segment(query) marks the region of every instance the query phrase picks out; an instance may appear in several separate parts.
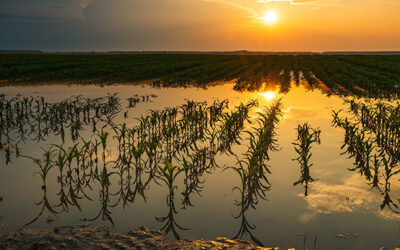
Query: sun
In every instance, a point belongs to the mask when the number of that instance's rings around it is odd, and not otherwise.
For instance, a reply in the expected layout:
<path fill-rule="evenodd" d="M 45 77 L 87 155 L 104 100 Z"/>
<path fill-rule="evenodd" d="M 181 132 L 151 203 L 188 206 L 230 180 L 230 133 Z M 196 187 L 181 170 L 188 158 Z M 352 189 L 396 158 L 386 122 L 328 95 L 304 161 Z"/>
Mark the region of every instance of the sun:
<path fill-rule="evenodd" d="M 269 101 L 273 100 L 275 97 L 275 93 L 271 91 L 268 91 L 264 93 L 261 93 L 262 97 L 263 95 L 265 99 Z"/>
<path fill-rule="evenodd" d="M 261 17 L 261 21 L 262 20 L 267 24 L 272 24 L 276 22 L 278 18 L 278 15 L 276 11 L 271 10 L 266 12 L 265 12 L 264 16 Z"/>

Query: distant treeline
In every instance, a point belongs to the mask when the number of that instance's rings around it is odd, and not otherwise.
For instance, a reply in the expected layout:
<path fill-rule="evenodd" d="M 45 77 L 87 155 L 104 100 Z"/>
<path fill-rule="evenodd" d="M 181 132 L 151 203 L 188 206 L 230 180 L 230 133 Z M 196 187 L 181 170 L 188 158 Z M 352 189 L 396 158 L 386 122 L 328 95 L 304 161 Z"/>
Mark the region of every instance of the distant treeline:
<path fill-rule="evenodd" d="M 57 81 L 75 81 L 97 83 L 115 83 L 151 80 L 155 86 L 191 86 L 207 87 L 209 83 L 220 81 L 235 81 L 235 90 L 258 90 L 266 84 L 277 84 L 282 92 L 287 92 L 293 82 L 297 84 L 304 83 L 311 87 L 322 87 L 330 94 L 356 94 L 365 95 L 390 94 L 397 93 L 400 82 L 400 56 L 392 55 L 268 55 L 259 56 L 188 54 L 139 54 L 133 55 L 75 54 L 71 55 L 51 54 L 41 54 L 39 55 L 0 55 L 0 80 L 4 83 L 15 83 Z"/>

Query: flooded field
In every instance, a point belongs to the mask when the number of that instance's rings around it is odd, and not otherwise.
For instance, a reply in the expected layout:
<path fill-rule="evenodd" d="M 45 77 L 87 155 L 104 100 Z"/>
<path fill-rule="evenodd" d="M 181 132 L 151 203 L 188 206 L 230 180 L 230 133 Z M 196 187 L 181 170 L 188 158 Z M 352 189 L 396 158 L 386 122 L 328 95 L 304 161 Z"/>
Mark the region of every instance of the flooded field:
<path fill-rule="evenodd" d="M 214 239 L 220 236 L 250 240 L 260 246 L 303 249 L 377 249 L 384 246 L 391 250 L 400 245 L 400 193 L 399 173 L 400 147 L 399 127 L 400 106 L 394 100 L 370 98 L 367 90 L 360 88 L 350 91 L 337 84 L 335 90 L 320 82 L 311 85 L 300 75 L 300 81 L 291 80 L 288 84 L 264 84 L 253 88 L 240 86 L 239 81 L 218 82 L 206 88 L 168 88 L 158 84 L 77 85 L 64 84 L 4 86 L 0 88 L 1 143 L 0 162 L 0 218 L 1 230 L 14 231 L 24 227 L 41 228 L 88 223 L 111 226 L 113 231 L 122 232 L 141 226 L 162 230 L 171 239 Z"/>

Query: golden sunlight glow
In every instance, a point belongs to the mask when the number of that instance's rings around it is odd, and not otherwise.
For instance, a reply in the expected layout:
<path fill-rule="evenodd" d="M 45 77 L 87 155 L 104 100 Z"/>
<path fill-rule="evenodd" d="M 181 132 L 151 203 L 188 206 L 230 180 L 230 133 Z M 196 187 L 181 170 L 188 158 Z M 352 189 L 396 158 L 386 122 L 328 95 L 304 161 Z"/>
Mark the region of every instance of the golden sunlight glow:
<path fill-rule="evenodd" d="M 261 93 L 262 97 L 263 95 L 265 99 L 269 101 L 273 99 L 274 99 L 275 95 L 275 93 L 271 91 L 268 91 L 264 93 Z"/>
<path fill-rule="evenodd" d="M 271 24 L 276 22 L 278 18 L 278 15 L 276 11 L 270 10 L 271 11 L 267 11 L 264 15 L 264 16 L 261 17 L 261 21 L 262 20 L 267 24 Z"/>

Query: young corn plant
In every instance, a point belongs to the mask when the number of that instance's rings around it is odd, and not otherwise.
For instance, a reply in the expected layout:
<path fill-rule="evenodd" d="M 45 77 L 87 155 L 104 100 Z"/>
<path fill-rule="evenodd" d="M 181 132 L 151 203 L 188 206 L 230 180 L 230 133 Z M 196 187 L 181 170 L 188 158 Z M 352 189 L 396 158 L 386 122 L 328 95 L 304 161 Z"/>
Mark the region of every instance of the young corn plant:
<path fill-rule="evenodd" d="M 296 161 L 300 164 L 301 171 L 301 175 L 300 179 L 293 184 L 295 186 L 300 184 L 305 186 L 305 196 L 309 195 L 308 194 L 308 187 L 309 183 L 315 182 L 315 179 L 311 177 L 310 172 L 310 168 L 314 165 L 310 161 L 312 154 L 311 152 L 312 144 L 316 143 L 319 144 L 321 143 L 320 138 L 321 130 L 312 128 L 307 122 L 303 124 L 299 124 L 297 130 L 297 137 L 296 142 L 293 143 L 295 150 L 299 157 L 292 159 Z"/>
<path fill-rule="evenodd" d="M 241 186 L 233 189 L 239 191 L 241 196 L 240 200 L 235 200 L 235 205 L 240 207 L 240 213 L 233 218 L 241 219 L 241 226 L 234 238 L 242 238 L 246 233 L 258 246 L 263 246 L 262 242 L 257 239 L 252 233 L 251 231 L 255 229 L 255 226 L 250 224 L 246 218 L 245 214 L 248 209 L 251 208 L 255 209 L 260 199 L 264 200 L 267 199 L 266 192 L 272 187 L 268 179 L 268 174 L 271 174 L 269 167 L 265 162 L 270 159 L 269 152 L 278 150 L 277 139 L 277 135 L 275 131 L 277 124 L 281 117 L 281 103 L 279 99 L 270 108 L 266 108 L 263 113 L 259 113 L 259 117 L 257 120 L 258 127 L 253 128 L 254 132 L 246 131 L 249 135 L 249 143 L 247 152 L 244 155 L 244 159 L 238 159 L 238 164 L 234 167 L 229 167 L 232 169 L 238 174 L 241 180 Z"/>
<path fill-rule="evenodd" d="M 277 135 L 275 130 L 281 116 L 281 103 L 278 99 L 270 108 L 266 108 L 263 113 L 259 113 L 259 118 L 257 119 L 258 127 L 254 128 L 254 132 L 246 131 L 250 135 L 248 149 L 244 156 L 244 160 L 238 160 L 238 166 L 231 168 L 238 173 L 241 178 L 242 183 L 242 187 L 236 189 L 240 190 L 243 195 L 242 200 L 237 202 L 238 205 L 244 205 L 246 211 L 250 207 L 255 208 L 259 198 L 266 199 L 266 193 L 270 188 L 270 183 L 267 175 L 271 173 L 266 161 L 270 159 L 269 152 L 278 150 L 277 141 Z"/>
<path fill-rule="evenodd" d="M 185 171 L 186 167 L 173 166 L 171 162 L 167 159 L 164 160 L 164 167 L 159 166 L 158 168 L 160 176 L 158 178 L 167 185 L 169 192 L 167 196 L 167 204 L 169 208 L 168 215 L 163 217 L 156 217 L 157 222 L 165 223 L 161 230 L 165 230 L 165 234 L 172 232 L 177 240 L 181 239 L 176 229 L 176 227 L 182 230 L 187 230 L 178 224 L 175 220 L 174 214 L 178 214 L 177 213 L 174 201 L 174 193 L 177 187 L 174 183 L 179 174 Z"/>

